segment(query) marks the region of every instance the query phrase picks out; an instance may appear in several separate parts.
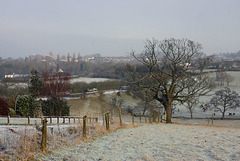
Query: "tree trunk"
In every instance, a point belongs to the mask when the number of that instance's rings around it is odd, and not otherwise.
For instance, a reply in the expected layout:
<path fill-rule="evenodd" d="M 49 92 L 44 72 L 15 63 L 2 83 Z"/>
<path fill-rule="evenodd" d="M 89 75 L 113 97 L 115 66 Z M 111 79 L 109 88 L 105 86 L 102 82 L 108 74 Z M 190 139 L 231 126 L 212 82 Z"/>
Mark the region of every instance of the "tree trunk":
<path fill-rule="evenodd" d="M 192 110 L 190 110 L 191 118 L 192 120 L 193 118 L 193 114 Z"/>
<path fill-rule="evenodd" d="M 166 120 L 166 123 L 171 123 L 172 121 L 171 122 L 172 115 L 171 104 L 169 101 L 166 105 L 166 109 L 165 107 L 167 116 Z"/>
<path fill-rule="evenodd" d="M 223 112 L 222 115 L 222 120 L 224 120 L 225 112 Z"/>

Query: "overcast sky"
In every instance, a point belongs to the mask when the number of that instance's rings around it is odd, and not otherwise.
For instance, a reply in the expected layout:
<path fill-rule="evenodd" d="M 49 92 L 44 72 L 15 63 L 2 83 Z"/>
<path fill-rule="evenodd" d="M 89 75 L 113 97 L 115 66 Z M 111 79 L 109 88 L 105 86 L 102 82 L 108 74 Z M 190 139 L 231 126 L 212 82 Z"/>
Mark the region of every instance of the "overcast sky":
<path fill-rule="evenodd" d="M 224 52 L 236 52 L 240 50 L 240 0 L 0 0 L 0 56 L 4 58 L 9 57 L 24 57 L 31 54 L 47 54 L 51 51 L 55 54 L 65 55 L 69 52 L 71 54 L 80 52 L 81 55 L 100 53 L 103 56 L 126 56 L 133 50 L 138 52 L 142 51 L 144 44 L 144 40 L 153 38 L 160 40 L 167 38 L 187 38 L 202 44 L 206 54 L 210 54 Z"/>

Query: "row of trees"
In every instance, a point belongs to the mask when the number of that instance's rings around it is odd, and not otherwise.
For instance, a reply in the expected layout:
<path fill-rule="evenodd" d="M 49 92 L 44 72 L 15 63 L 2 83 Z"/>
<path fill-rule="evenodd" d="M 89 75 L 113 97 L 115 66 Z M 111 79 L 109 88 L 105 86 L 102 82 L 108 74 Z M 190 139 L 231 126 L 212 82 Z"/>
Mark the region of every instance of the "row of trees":
<path fill-rule="evenodd" d="M 77 75 L 93 77 L 117 78 L 119 78 L 119 74 L 116 69 L 119 65 L 121 66 L 122 64 L 116 64 L 112 62 L 100 62 L 102 61 L 92 62 L 91 61 L 87 62 L 82 60 L 80 55 L 79 54 L 77 58 L 75 53 L 71 57 L 69 53 L 67 57 L 59 56 L 59 54 L 56 58 L 52 58 L 54 57 L 52 53 L 49 56 L 41 57 L 39 55 L 31 56 L 24 58 L 13 59 L 13 58 L 4 59 L 0 59 L 0 67 L 1 69 L 0 74 L 0 78 L 4 77 L 5 74 L 10 74 L 14 73 L 23 74 L 30 74 L 31 71 L 34 70 L 38 71 L 40 73 L 51 70 L 59 72 L 59 69 L 63 70 L 63 71 L 72 75 Z"/>

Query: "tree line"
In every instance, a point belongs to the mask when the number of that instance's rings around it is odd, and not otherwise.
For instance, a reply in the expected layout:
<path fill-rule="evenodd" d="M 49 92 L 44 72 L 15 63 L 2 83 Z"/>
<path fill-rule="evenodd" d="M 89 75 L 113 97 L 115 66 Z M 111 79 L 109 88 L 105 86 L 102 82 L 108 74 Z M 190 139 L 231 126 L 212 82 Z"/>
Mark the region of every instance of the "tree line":
<path fill-rule="evenodd" d="M 33 55 L 23 58 L 19 58 L 15 59 L 11 58 L 3 59 L 0 56 L 0 78 L 2 78 L 6 75 L 15 73 L 23 76 L 23 74 L 30 74 L 31 71 L 34 70 L 38 71 L 40 73 L 45 72 L 43 71 L 54 70 L 59 71 L 60 68 L 63 71 L 72 75 L 76 75 L 88 77 L 94 77 L 115 78 L 119 78 L 119 74 L 117 71 L 118 66 L 120 66 L 123 64 L 119 63 L 98 61 L 86 61 L 82 60 L 80 54 L 76 58 L 76 54 L 65 56 L 61 56 L 59 55 L 55 56 L 51 53 L 50 52 L 49 56 L 43 56 L 39 57 L 38 55 L 33 56 Z M 56 57 L 57 58 L 52 58 L 52 57 Z"/>

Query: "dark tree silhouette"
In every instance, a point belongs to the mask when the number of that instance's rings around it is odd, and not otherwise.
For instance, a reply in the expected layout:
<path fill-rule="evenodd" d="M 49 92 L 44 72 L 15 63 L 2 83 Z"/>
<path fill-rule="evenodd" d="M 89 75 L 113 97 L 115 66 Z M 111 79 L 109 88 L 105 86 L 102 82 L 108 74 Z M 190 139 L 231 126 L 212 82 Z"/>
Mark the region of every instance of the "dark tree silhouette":
<path fill-rule="evenodd" d="M 33 95 L 31 96 L 37 97 L 41 95 L 43 88 L 44 83 L 43 81 L 39 76 L 37 71 L 36 70 L 32 70 L 34 71 L 31 71 L 31 75 L 30 84 L 28 88 L 29 88 L 29 92 Z"/>

